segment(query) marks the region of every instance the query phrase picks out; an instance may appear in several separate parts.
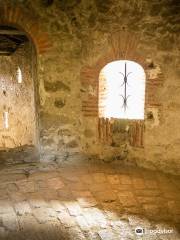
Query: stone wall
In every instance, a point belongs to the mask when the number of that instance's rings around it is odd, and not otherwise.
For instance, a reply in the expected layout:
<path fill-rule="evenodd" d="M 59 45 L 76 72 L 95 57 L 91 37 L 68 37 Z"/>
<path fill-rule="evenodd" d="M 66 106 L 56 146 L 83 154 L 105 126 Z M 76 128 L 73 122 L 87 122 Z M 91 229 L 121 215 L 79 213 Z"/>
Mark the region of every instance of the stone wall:
<path fill-rule="evenodd" d="M 9 56 L 0 56 L 0 68 L 1 90 L 0 113 L 1 111 L 0 132 L 0 160 L 5 162 L 5 158 L 9 162 L 19 162 L 21 157 L 18 156 L 22 154 L 24 158 L 29 157 L 28 150 L 31 154 L 33 149 L 37 144 L 36 121 L 36 114 L 34 98 L 35 91 L 34 90 L 34 85 L 32 71 L 32 45 L 28 42 L 19 47 L 16 52 Z M 7 117 L 7 125 L 5 125 L 5 120 L 4 115 L 6 111 Z M 9 158 L 10 154 L 12 156 Z M 11 151 L 8 153 L 6 152 Z"/>
<path fill-rule="evenodd" d="M 178 69 L 179 61 L 179 47 L 178 43 L 179 39 L 178 35 L 179 27 L 178 23 L 179 15 L 179 1 L 173 0 L 164 0 L 160 2 L 156 0 L 151 1 L 145 0 L 121 0 L 108 0 L 104 1 L 98 0 L 75 0 L 63 1 L 55 0 L 50 2 L 46 1 L 16 0 L 15 2 L 21 6 L 24 11 L 27 10 L 37 16 L 37 20 L 40 27 L 49 34 L 50 41 L 53 43 L 53 47 L 44 54 L 37 56 L 38 62 L 38 78 L 40 101 L 40 127 L 41 159 L 44 161 L 70 161 L 74 155 L 80 153 L 99 158 L 112 158 L 120 161 L 125 161 L 142 166 L 150 168 L 155 168 L 170 172 L 176 173 L 180 170 L 179 159 L 180 152 L 179 147 L 180 137 L 179 118 L 180 114 L 179 101 L 179 77 L 180 73 Z M 98 118 L 93 116 L 86 117 L 82 111 L 82 97 L 87 91 L 81 83 L 80 77 L 81 71 L 84 66 L 91 66 L 97 63 L 104 53 L 109 47 L 108 37 L 115 31 L 119 31 L 124 29 L 138 33 L 140 37 L 137 51 L 144 56 L 146 60 L 150 62 L 152 69 L 159 67 L 164 77 L 163 86 L 157 90 L 156 95 L 157 99 L 161 103 L 161 107 L 152 107 L 148 109 L 146 117 L 144 141 L 144 148 L 131 147 L 122 140 L 123 144 L 119 147 L 115 147 L 103 144 L 99 141 L 98 134 Z M 88 89 L 90 95 L 94 94 L 92 89 Z M 119 142 L 121 137 L 117 138 Z"/>

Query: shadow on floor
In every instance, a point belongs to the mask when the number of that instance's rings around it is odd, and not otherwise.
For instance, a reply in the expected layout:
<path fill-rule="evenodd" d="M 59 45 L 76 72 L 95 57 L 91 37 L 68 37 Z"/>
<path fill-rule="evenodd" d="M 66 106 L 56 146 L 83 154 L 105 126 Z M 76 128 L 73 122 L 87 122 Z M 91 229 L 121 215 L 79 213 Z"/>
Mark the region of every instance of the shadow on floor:
<path fill-rule="evenodd" d="M 127 167 L 118 168 L 110 165 L 90 165 L 75 167 L 58 168 L 41 166 L 33 165 L 21 165 L 0 171 L 0 239 L 15 240 L 54 240 L 63 239 L 68 240 L 85 239 L 120 240 L 139 239 L 135 232 L 135 228 L 138 226 L 142 227 L 147 233 L 143 239 L 168 239 L 179 240 L 180 236 L 178 232 L 180 224 L 180 199 L 179 188 L 180 178 L 177 176 L 167 175 L 163 173 Z M 173 233 L 157 233 L 153 235 L 147 232 L 151 230 L 165 230 L 173 230 Z"/>

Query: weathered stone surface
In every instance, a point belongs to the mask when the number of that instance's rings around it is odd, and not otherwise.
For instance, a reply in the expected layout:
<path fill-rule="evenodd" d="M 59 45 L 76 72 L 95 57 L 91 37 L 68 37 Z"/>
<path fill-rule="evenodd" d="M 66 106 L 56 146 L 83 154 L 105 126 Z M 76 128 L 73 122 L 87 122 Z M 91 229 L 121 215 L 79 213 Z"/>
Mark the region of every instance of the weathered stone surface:
<path fill-rule="evenodd" d="M 17 215 L 20 216 L 22 215 L 31 213 L 31 209 L 29 203 L 25 201 L 18 203 L 15 204 L 15 210 Z"/>
<path fill-rule="evenodd" d="M 0 109 L 2 113 L 7 112 L 7 125 L 5 128 L 3 115 L 1 121 L 0 128 L 3 132 L 0 137 L 0 158 L 2 162 L 10 164 L 12 162 L 22 162 L 29 161 L 33 162 L 33 158 L 38 158 L 38 151 L 36 147 L 36 127 L 37 115 L 35 105 L 35 100 L 34 96 L 38 96 L 34 86 L 35 82 L 32 75 L 32 64 L 31 66 L 33 60 L 32 47 L 30 42 L 26 41 L 27 42 L 18 47 L 14 54 L 10 56 L 0 56 L 1 80 L 1 96 Z"/>
<path fill-rule="evenodd" d="M 115 237 L 113 233 L 107 230 L 102 230 L 98 232 L 99 236 L 100 236 L 101 240 L 109 240 L 107 239 L 111 240 L 109 239 L 113 240 Z"/>
<path fill-rule="evenodd" d="M 51 127 L 57 127 L 62 124 L 66 124 L 69 123 L 69 117 L 64 115 L 56 115 L 45 113 L 42 112 L 41 115 L 41 121 L 42 125 L 45 129 L 49 129 Z"/>
<path fill-rule="evenodd" d="M 90 138 L 94 136 L 94 134 L 92 130 L 90 129 L 85 129 L 84 133 L 85 137 Z"/>
<path fill-rule="evenodd" d="M 64 0 L 60 2 L 59 5 L 62 10 L 67 10 L 71 9 L 71 8 L 76 6 L 77 5 L 82 1 L 80 0 L 71 0 L 67 2 L 67 1 Z"/>
<path fill-rule="evenodd" d="M 58 213 L 58 218 L 63 225 L 68 228 L 71 227 L 75 226 L 76 224 L 75 220 L 72 218 L 70 216 L 67 212 L 63 211 L 65 212 Z"/>
<path fill-rule="evenodd" d="M 56 189 L 60 189 L 64 187 L 64 184 L 61 179 L 57 178 L 52 178 L 48 180 L 48 186 L 51 188 Z"/>
<path fill-rule="evenodd" d="M 65 145 L 68 147 L 73 148 L 78 147 L 78 144 L 76 140 L 73 140 L 69 142 Z"/>
<path fill-rule="evenodd" d="M 37 209 L 33 209 L 33 214 L 34 216 L 40 224 L 42 224 L 52 220 L 56 218 L 56 213 L 53 209 L 49 208 L 45 208 L 41 209 L 42 208 L 35 208 Z"/>
<path fill-rule="evenodd" d="M 11 167 L 11 169 L 5 168 L 0 170 L 0 187 L 2 195 L 6 193 L 6 186 L 12 185 L 23 186 L 23 188 L 19 188 L 18 192 L 12 192 L 13 201 L 0 200 L 0 238 L 4 240 L 28 239 L 32 240 L 39 239 L 44 239 L 57 240 L 58 238 L 66 240 L 73 239 L 85 240 L 86 239 L 113 239 L 136 239 L 135 231 L 136 226 L 143 226 L 146 230 L 151 229 L 173 229 L 172 233 L 163 234 L 161 239 L 169 239 L 178 240 L 180 236 L 176 229 L 179 225 L 180 214 L 179 197 L 179 185 L 180 181 L 179 177 L 171 175 L 166 175 L 159 172 L 151 171 L 147 171 L 142 173 L 142 169 L 127 167 L 118 168 L 110 164 L 105 166 L 101 165 L 86 164 L 84 165 L 63 167 L 51 166 L 44 168 L 44 164 L 24 165 Z M 14 178 L 13 174 L 30 171 L 29 181 L 35 185 L 34 192 L 29 192 L 29 185 L 24 184 L 25 179 L 18 179 Z M 160 234 L 153 234 L 153 238 L 149 238 L 150 235 L 146 233 L 147 239 L 160 239 Z M 78 189 L 74 184 L 80 184 L 85 189 Z M 141 186 L 146 186 L 146 188 L 136 188 L 137 184 Z M 62 182 L 66 183 L 66 187 L 61 188 Z M 37 188 L 37 180 L 39 184 Z"/>
<path fill-rule="evenodd" d="M 78 216 L 82 214 L 82 211 L 78 203 L 74 202 L 67 202 L 69 203 L 65 203 L 66 208 L 67 206 L 68 211 L 71 216 Z"/>
<path fill-rule="evenodd" d="M 18 230 L 18 226 L 17 215 L 16 217 L 15 213 L 11 212 L 13 213 L 6 213 L 2 215 L 2 222 L 3 226 L 9 230 L 10 231 L 16 231 Z"/>
<path fill-rule="evenodd" d="M 76 152 L 87 155 L 89 159 L 93 156 L 97 156 L 96 163 L 100 158 L 107 162 L 115 162 L 119 160 L 119 164 L 132 164 L 141 166 L 146 168 L 157 169 L 176 174 L 180 173 L 179 128 L 180 113 L 179 102 L 179 36 L 179 3 L 175 1 L 164 0 L 160 2 L 156 0 L 152 1 L 145 0 L 139 1 L 130 0 L 114 1 L 110 0 L 82 1 L 78 0 L 64 1 L 48 1 L 44 2 L 38 1 L 12 1 L 6 0 L 2 2 L 12 7 L 13 12 L 9 9 L 5 11 L 1 8 L 1 20 L 5 19 L 3 24 L 10 21 L 21 28 L 31 36 L 32 33 L 37 36 L 37 41 L 34 41 L 34 45 L 42 45 L 42 50 L 46 45 L 46 40 L 39 33 L 38 29 L 42 29 L 49 34 L 49 41 L 54 46 L 43 54 L 39 51 L 32 61 L 25 69 L 32 67 L 32 74 L 36 91 L 36 109 L 39 114 L 39 120 L 35 127 L 40 133 L 39 140 L 33 137 L 33 142 L 39 142 L 40 156 L 42 161 L 65 163 L 78 160 L 78 158 L 72 157 L 71 153 Z M 129 130 L 123 120 L 118 120 L 113 127 L 112 144 L 98 141 L 98 118 L 93 116 L 83 117 L 82 108 L 86 103 L 81 101 L 84 96 L 86 101 L 91 97 L 91 104 L 85 110 L 87 114 L 96 108 L 98 92 L 98 79 L 100 71 L 93 67 L 98 65 L 102 68 L 109 63 L 109 58 L 104 55 L 111 50 L 111 45 L 108 37 L 114 37 L 122 28 L 124 31 L 116 47 L 117 56 L 113 60 L 120 60 L 123 46 L 127 41 L 123 41 L 127 31 L 140 34 L 139 44 L 135 52 L 140 53 L 143 59 L 136 58 L 137 63 L 143 64 L 142 59 L 146 62 L 144 66 L 149 84 L 158 89 L 152 91 L 152 100 L 158 99 L 160 106 L 145 107 L 145 120 L 144 149 L 129 146 Z M 30 152 L 32 158 L 28 158 L 28 151 L 23 152 L 20 156 L 16 154 L 16 150 L 20 151 L 23 139 L 13 136 L 1 138 L 0 149 L 4 148 L 4 143 L 18 148 L 7 155 L 2 153 L 1 163 L 6 160 L 9 165 L 13 162 L 21 163 L 26 156 L 27 162 L 39 159 L 39 155 Z M 28 119 L 29 124 L 27 129 L 20 123 L 18 130 L 25 130 L 21 138 L 32 139 L 28 133 L 32 130 L 30 125 L 35 123 L 34 113 L 30 110 L 30 116 L 25 113 L 24 105 L 31 91 L 27 90 L 19 99 L 26 99 L 21 105 L 12 106 L 11 112 L 17 106 L 24 119 Z M 25 16 L 27 8 L 29 20 L 33 14 L 33 24 L 23 21 L 20 16 Z M 133 183 L 120 177 L 120 186 L 124 188 Z M 81 69 L 88 69 L 83 84 L 81 80 Z M 6 99 L 8 92 L 3 90 L 1 99 Z M 159 89 L 157 80 L 161 80 L 163 74 L 163 80 Z M 10 65 L 4 64 L 1 72 Z M 11 79 L 16 82 L 15 72 Z M 6 105 L 9 105 L 8 101 L 2 100 Z M 21 9 L 17 11 L 14 5 Z M 134 51 L 131 56 L 129 60 L 132 60 Z M 36 56 L 38 65 L 36 70 Z M 70 142 L 75 138 L 77 142 Z M 148 90 L 146 97 L 150 95 Z M 28 62 L 29 58 L 23 59 Z M 17 140 L 15 145 L 13 139 Z M 97 64 L 100 58 L 102 61 Z M 84 86 L 86 81 L 88 86 Z M 13 134 L 17 131 L 12 130 Z M 130 52 L 132 46 L 129 46 Z M 140 188 L 143 189 L 143 183 Z M 33 134 L 37 131 L 34 129 Z"/>
<path fill-rule="evenodd" d="M 56 99 L 54 103 L 55 107 L 59 108 L 63 108 L 65 105 L 65 100 L 60 99 Z"/>
<path fill-rule="evenodd" d="M 97 58 L 103 54 L 107 44 L 104 36 L 109 34 L 109 28 L 117 32 L 123 25 L 129 30 L 134 30 L 144 33 L 141 42 L 141 52 L 145 51 L 145 56 L 152 59 L 153 64 L 148 65 L 152 67 L 156 65 L 156 58 L 161 67 L 163 67 L 165 59 L 175 59 L 172 55 L 176 52 L 175 48 L 170 47 L 177 45 L 171 33 L 176 34 L 178 28 L 177 26 L 178 12 L 174 4 L 169 5 L 168 1 L 163 1 L 163 5 L 157 1 L 153 2 L 131 1 L 122 1 L 121 3 L 109 1 L 96 1 L 92 3 L 84 3 L 81 1 L 71 1 L 67 3 L 64 1 L 51 4 L 47 15 L 43 12 L 46 8 L 40 8 L 40 4 L 31 2 L 27 3 L 24 2 L 25 6 L 42 16 L 44 20 L 42 24 L 47 30 L 51 32 L 52 41 L 55 43 L 53 52 L 49 54 L 47 58 L 43 57 L 40 63 L 40 79 L 44 81 L 45 90 L 48 90 L 48 99 L 52 99 L 52 104 L 57 99 L 61 97 L 59 93 L 64 91 L 68 93 L 70 86 L 73 90 L 74 94 L 79 92 L 79 70 L 81 67 L 81 58 L 84 65 L 90 65 L 95 63 Z M 173 160 L 169 157 L 167 162 L 164 157 L 160 162 L 154 159 L 158 156 L 153 152 L 150 157 L 146 156 L 142 161 L 137 159 L 136 164 L 148 167 L 152 166 L 151 161 L 158 168 L 165 170 L 169 169 L 169 162 Z M 82 145 L 87 145 L 90 153 L 100 151 L 95 147 L 96 137 L 95 131 L 90 132 L 84 132 L 83 141 Z M 49 126 L 61 124 L 61 120 L 57 120 L 57 114 L 56 110 L 52 110 L 52 106 L 49 101 L 44 101 L 47 96 L 41 89 L 43 107 L 45 111 L 50 112 L 54 116 Z M 156 125 L 150 123 L 151 131 L 146 135 L 147 145 L 151 144 L 158 145 L 162 138 L 155 129 Z M 61 109 L 69 114 L 69 107 L 74 109 L 78 114 L 71 114 L 75 118 L 79 117 L 79 113 L 81 110 L 81 104 L 72 97 L 73 99 L 71 103 Z M 126 132 L 117 133 L 114 137 L 114 147 L 117 147 L 126 142 Z M 78 131 L 80 125 L 75 125 L 74 121 L 73 132 L 76 135 L 82 135 Z M 48 147 L 53 151 L 52 156 L 56 156 L 56 144 L 52 144 Z M 163 51 L 162 55 L 152 54 L 152 52 L 157 52 L 156 47 Z M 84 14 L 82 19 L 79 12 L 80 9 L 83 9 Z M 51 23 L 48 22 L 49 14 L 51 15 Z M 46 145 L 48 144 L 45 140 L 42 144 Z M 174 108 L 173 112 L 177 110 L 178 106 Z M 175 162 L 177 167 L 177 159 L 172 162 Z M 121 26 L 117 24 L 121 20 Z M 87 124 L 83 121 L 83 127 Z M 118 150 L 120 156 L 122 150 Z M 167 48 L 173 49 L 174 53 Z M 168 85 L 164 85 L 165 90 Z M 56 79 L 64 79 L 62 81 Z M 61 102 L 58 106 L 62 106 Z M 157 16 L 160 15 L 162 19 Z M 84 29 L 90 29 L 87 31 Z M 159 138 L 156 138 L 157 134 Z M 110 159 L 109 157 L 104 159 Z M 172 171 L 175 171 L 175 167 Z"/>
<path fill-rule="evenodd" d="M 68 91 L 69 93 L 70 89 L 69 86 L 68 86 L 61 81 L 57 81 L 52 83 L 51 82 L 47 82 L 47 80 L 44 84 L 46 92 L 47 91 L 53 92 L 60 91 Z"/>

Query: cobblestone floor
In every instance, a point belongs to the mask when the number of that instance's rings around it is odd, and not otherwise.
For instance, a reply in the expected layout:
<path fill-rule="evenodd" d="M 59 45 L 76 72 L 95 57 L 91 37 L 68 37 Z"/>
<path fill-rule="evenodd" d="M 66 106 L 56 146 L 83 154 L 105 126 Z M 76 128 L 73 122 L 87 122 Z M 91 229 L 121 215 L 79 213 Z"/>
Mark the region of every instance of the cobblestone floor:
<path fill-rule="evenodd" d="M 23 240 L 66 240 L 91 239 L 112 240 L 147 239 L 177 240 L 180 239 L 180 234 L 177 232 L 180 225 L 180 177 L 171 176 L 158 172 L 149 171 L 142 169 L 136 169 L 129 167 L 118 167 L 107 164 L 95 165 L 73 166 L 59 167 L 51 166 L 47 168 L 39 164 L 33 165 L 22 165 L 12 166 L 8 168 L 1 168 L 0 173 L 0 239 Z M 142 227 L 145 232 L 142 237 L 135 234 L 135 227 Z M 165 230 L 170 232 L 164 233 L 155 233 L 155 231 Z"/>

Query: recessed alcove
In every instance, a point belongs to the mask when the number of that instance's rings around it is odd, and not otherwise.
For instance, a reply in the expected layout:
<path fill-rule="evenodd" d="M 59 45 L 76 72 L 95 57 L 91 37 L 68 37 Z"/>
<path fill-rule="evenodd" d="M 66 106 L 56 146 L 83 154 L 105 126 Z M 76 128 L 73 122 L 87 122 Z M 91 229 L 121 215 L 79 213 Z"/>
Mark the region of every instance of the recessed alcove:
<path fill-rule="evenodd" d="M 29 161 L 33 161 L 38 159 L 38 153 L 37 108 L 35 105 L 36 100 L 36 70 L 35 66 L 36 62 L 36 54 L 33 43 L 23 31 L 11 26 L 0 26 L 0 93 L 1 97 L 0 106 L 0 111 L 1 115 L 0 120 L 0 163 L 17 163 Z"/>
<path fill-rule="evenodd" d="M 99 86 L 99 114 L 103 116 L 108 118 L 112 117 L 120 119 L 144 119 L 145 92 L 145 73 L 141 65 L 133 61 L 125 60 L 119 60 L 111 62 L 104 66 L 100 73 Z"/>

